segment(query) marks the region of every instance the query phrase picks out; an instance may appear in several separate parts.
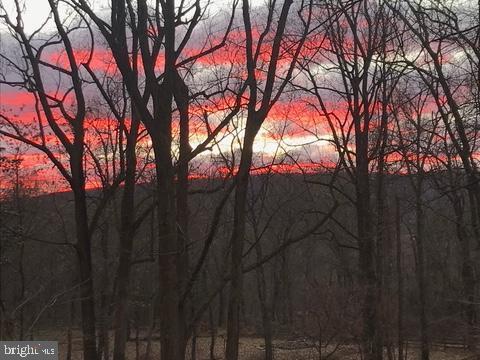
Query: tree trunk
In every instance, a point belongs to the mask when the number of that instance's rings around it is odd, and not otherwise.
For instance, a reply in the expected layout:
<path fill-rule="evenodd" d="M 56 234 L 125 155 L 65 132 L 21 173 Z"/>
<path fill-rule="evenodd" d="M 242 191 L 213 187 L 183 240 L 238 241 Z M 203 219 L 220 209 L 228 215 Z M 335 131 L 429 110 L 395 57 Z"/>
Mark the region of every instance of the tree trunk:
<path fill-rule="evenodd" d="M 154 144 L 156 163 L 158 206 L 159 244 L 159 303 L 161 354 L 161 360 L 175 360 L 179 359 L 180 338 L 181 338 L 179 304 L 180 294 L 178 273 L 178 243 L 176 227 L 176 211 L 173 170 L 171 155 L 171 145 L 170 140 L 165 141 L 165 132 L 160 136 L 156 136 L 156 140 Z"/>
<path fill-rule="evenodd" d="M 134 199 L 136 176 L 136 166 L 137 162 L 135 148 L 137 138 L 139 123 L 138 116 L 133 105 L 132 107 L 132 126 L 127 140 L 125 182 L 122 199 L 121 208 L 120 241 L 120 254 L 116 277 L 117 283 L 117 292 L 114 325 L 115 332 L 114 337 L 114 360 L 124 360 L 127 339 L 128 307 L 128 292 L 134 236 L 135 232 L 133 228 L 134 216 L 135 212 L 134 207 Z"/>
<path fill-rule="evenodd" d="M 109 330 L 111 322 L 110 309 L 111 297 L 109 293 L 109 284 L 111 280 L 109 277 L 109 250 L 108 246 L 109 232 L 109 226 L 108 222 L 102 230 L 101 239 L 101 249 L 103 264 L 103 270 L 101 282 L 101 286 L 102 290 L 100 296 L 100 305 L 99 303 L 100 316 L 97 315 L 98 324 L 100 328 L 99 333 L 98 355 L 100 359 L 109 360 L 110 348 Z"/>
<path fill-rule="evenodd" d="M 273 360 L 273 354 L 272 331 L 272 323 L 271 309 L 268 303 L 268 299 L 266 285 L 264 268 L 263 264 L 257 268 L 256 272 L 257 278 L 257 289 L 260 305 L 262 316 L 263 333 L 264 337 L 265 347 L 265 360 Z M 263 258 L 261 245 L 258 241 L 255 247 L 257 257 L 257 261 L 259 261 Z"/>
<path fill-rule="evenodd" d="M 387 288 L 385 271 L 384 267 L 386 248 L 385 250 L 386 233 L 385 228 L 386 224 L 385 219 L 385 206 L 384 171 L 384 149 L 382 144 L 379 158 L 379 162 L 377 176 L 377 218 L 375 259 L 376 273 L 376 293 L 375 297 L 376 309 L 375 319 L 376 323 L 375 352 L 378 359 L 382 359 L 384 347 L 385 338 L 388 338 L 388 328 L 384 314 L 383 299 Z M 387 143 L 384 137 L 381 144 Z"/>
<path fill-rule="evenodd" d="M 190 334 L 188 333 L 187 314 L 192 313 L 192 302 L 188 301 L 194 296 L 192 291 L 186 288 L 189 277 L 189 258 L 187 248 L 189 236 L 189 218 L 188 197 L 189 179 L 188 181 L 189 165 L 188 157 L 190 154 L 191 148 L 189 142 L 189 97 L 188 88 L 177 72 L 174 90 L 174 98 L 178 108 L 180 117 L 180 134 L 179 155 L 176 190 L 177 221 L 178 231 L 178 270 L 180 294 L 185 294 L 188 290 L 189 296 L 186 297 L 185 301 L 181 301 L 179 305 L 179 324 L 180 328 L 179 353 L 181 359 L 185 359 L 187 345 Z"/>
<path fill-rule="evenodd" d="M 227 324 L 227 333 L 226 356 L 227 360 L 238 360 L 238 345 L 240 334 L 240 314 L 242 298 L 242 284 L 243 280 L 242 267 L 242 260 L 245 232 L 246 210 L 246 204 L 250 170 L 252 161 L 254 140 L 259 127 L 251 122 L 256 120 L 253 118 L 248 118 L 246 127 L 241 159 L 239 168 L 235 178 L 236 184 L 234 206 L 234 219 L 231 243 L 231 282 L 228 307 Z"/>
<path fill-rule="evenodd" d="M 172 110 L 174 91 L 178 77 L 175 63 L 177 58 L 176 49 L 176 25 L 175 0 L 165 0 L 162 6 L 164 19 L 164 42 L 165 54 L 164 81 L 159 87 L 155 86 L 154 105 L 154 119 L 149 130 L 152 140 L 155 157 L 155 162 L 157 182 L 156 187 L 158 199 L 159 263 L 159 305 L 161 356 L 161 360 L 180 360 L 179 352 L 183 328 L 181 324 L 183 320 L 179 307 L 182 280 L 179 276 L 179 263 L 182 249 L 178 249 L 177 222 L 177 208 L 175 196 L 175 175 L 172 160 Z M 150 77 L 149 82 L 155 83 L 156 79 Z M 152 64 L 152 73 L 155 65 Z"/>
<path fill-rule="evenodd" d="M 422 186 L 422 179 L 419 179 L 417 183 L 417 188 L 415 189 L 416 205 L 416 248 L 418 260 L 417 265 L 417 277 L 419 292 L 419 315 L 421 339 L 421 356 L 422 360 L 429 360 L 429 347 L 428 324 L 426 305 L 426 295 L 427 291 L 426 287 L 425 270 L 424 239 L 424 216 L 421 196 L 423 187 Z M 421 177 L 423 175 L 419 174 L 417 176 Z"/>
<path fill-rule="evenodd" d="M 20 294 L 21 302 L 25 301 L 25 282 L 26 284 L 25 275 L 25 245 L 23 235 L 23 231 L 24 231 L 22 222 L 23 214 L 24 213 L 20 212 L 20 227 L 22 234 L 20 240 L 21 244 L 20 245 L 20 262 L 19 266 L 20 286 L 21 287 Z M 24 306 L 21 306 L 19 312 L 20 321 L 19 328 L 20 326 L 19 340 L 24 340 L 25 336 L 24 332 L 25 330 L 25 315 Z"/>
<path fill-rule="evenodd" d="M 219 293 L 218 313 L 218 317 L 217 326 L 221 328 L 225 325 L 225 292 L 223 288 Z"/>
<path fill-rule="evenodd" d="M 404 297 L 403 293 L 404 289 L 403 283 L 402 260 L 401 228 L 400 207 L 399 197 L 396 197 L 395 212 L 396 238 L 396 268 L 397 272 L 398 310 L 398 360 L 404 360 L 404 341 L 403 318 L 403 309 Z"/>
<path fill-rule="evenodd" d="M 94 295 L 93 280 L 90 237 L 88 229 L 87 211 L 86 202 L 85 190 L 83 185 L 75 184 L 73 188 L 75 200 L 75 214 L 77 242 L 76 246 L 79 263 L 81 284 L 80 289 L 82 325 L 83 337 L 83 351 L 85 359 L 97 360 L 96 337 L 96 325 Z"/>
<path fill-rule="evenodd" d="M 474 269 L 470 255 L 470 244 L 464 220 L 464 210 L 462 200 L 460 199 L 458 194 L 453 194 L 453 203 L 456 219 L 456 230 L 460 248 L 462 267 L 461 273 L 462 277 L 463 295 L 465 303 L 463 307 L 464 316 L 467 326 L 467 332 L 466 337 L 469 350 L 476 351 L 475 330 L 476 319 L 475 296 L 475 280 Z"/>
<path fill-rule="evenodd" d="M 377 352 L 377 345 L 376 347 L 378 333 L 376 324 L 377 320 L 377 306 L 376 295 L 377 281 L 375 267 L 375 246 L 372 234 L 372 222 L 370 204 L 370 185 L 368 163 L 368 141 L 367 134 L 362 132 L 359 125 L 356 137 L 356 203 L 357 229 L 359 242 L 360 258 L 359 260 L 360 266 L 362 290 L 364 291 L 364 297 L 362 313 L 363 319 L 363 330 L 362 339 L 363 353 L 366 360 L 377 360 L 382 358 L 382 354 Z"/>
<path fill-rule="evenodd" d="M 85 359 L 94 360 L 98 359 L 96 344 L 96 325 L 93 278 L 91 247 L 91 237 L 88 220 L 88 216 L 85 186 L 85 175 L 83 171 L 83 138 L 76 139 L 75 147 L 70 154 L 70 164 L 72 175 L 72 180 L 71 187 L 73 192 L 74 200 L 76 236 L 76 248 L 79 264 L 81 285 L 79 286 L 82 323 L 83 347 L 83 354 Z"/>

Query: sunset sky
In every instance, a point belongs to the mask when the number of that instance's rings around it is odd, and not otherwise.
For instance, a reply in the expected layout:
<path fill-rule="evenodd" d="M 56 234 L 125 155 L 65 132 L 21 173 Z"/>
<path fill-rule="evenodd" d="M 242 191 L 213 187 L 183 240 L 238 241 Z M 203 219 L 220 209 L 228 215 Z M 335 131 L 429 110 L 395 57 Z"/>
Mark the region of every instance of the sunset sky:
<path fill-rule="evenodd" d="M 267 121 L 261 129 L 254 146 L 259 167 L 272 162 L 281 163 L 285 161 L 285 154 L 289 154 L 288 162 L 297 161 L 302 163 L 330 162 L 334 157 L 328 142 L 330 138 L 325 123 L 318 117 L 318 112 L 303 99 L 286 94 L 272 110 Z M 5 114 L 34 140 L 38 140 L 40 128 L 33 95 L 4 85 L 0 85 L 0 111 Z M 41 152 L 2 137 L 2 147 L 6 149 L 4 155 L 11 157 L 21 157 L 23 170 L 37 181 L 54 183 L 61 182 L 61 177 Z M 235 120 L 236 128 L 230 127 L 218 137 L 218 141 L 208 152 L 201 155 L 193 162 L 199 169 L 210 163 L 212 158 L 218 157 L 221 153 L 226 154 L 240 147 L 242 135 L 243 114 L 239 114 Z M 238 57 L 228 47 L 200 60 L 195 65 L 199 84 L 204 77 L 210 77 L 209 70 L 214 68 L 220 71 L 232 66 L 232 62 L 241 66 L 243 59 Z M 47 0 L 27 0 L 22 15 L 26 32 L 30 34 L 38 29 L 46 20 L 49 14 L 49 6 Z M 93 59 L 90 64 L 94 71 L 118 77 L 114 62 L 109 52 L 96 44 Z M 192 114 L 190 144 L 194 148 L 202 142 L 206 135 L 202 117 L 204 105 L 192 104 L 190 110 Z M 50 47 L 41 57 L 45 61 L 68 69 L 68 62 L 65 54 L 61 48 Z M 112 126 L 112 122 L 104 116 L 92 113 L 87 116 L 92 123 L 91 136 L 87 141 L 92 141 L 99 130 L 103 131 Z M 63 82 L 53 70 L 44 69 L 53 75 L 46 80 L 49 90 L 58 95 L 62 92 Z M 19 57 L 18 50 L 14 48 L 8 34 L 3 31 L 2 38 L 1 51 L 12 58 Z M 77 64 L 89 57 L 89 46 L 84 44 L 80 33 L 76 54 Z M 45 135 L 51 147 L 60 159 L 67 160 L 61 153 L 60 147 L 56 153 L 58 139 L 47 130 Z M 214 123 L 222 118 L 224 111 L 213 109 L 220 104 L 213 104 L 208 111 Z M 6 8 L 10 10 L 9 16 L 15 19 L 15 9 L 13 0 L 3 1 Z M 226 13 L 218 3 L 211 5 L 213 17 Z M 9 80 L 19 80 L 7 68 L 3 60 L 2 71 Z M 43 33 L 54 32 L 54 25 L 51 19 L 43 29 Z M 95 1 L 95 8 L 100 12 L 108 1 Z M 184 52 L 192 55 L 200 51 L 190 44 Z M 145 138 L 141 146 L 148 148 L 149 140 Z M 95 187 L 99 184 L 92 179 L 89 187 Z M 264 56 L 263 62 L 267 64 L 269 57 L 268 52 Z M 264 3 L 259 0 L 252 2 L 253 6 Z M 35 38 L 42 39 L 45 35 L 37 34 Z M 92 100 L 97 95 L 91 90 Z M 163 63 L 158 63 L 159 70 L 163 67 Z M 218 98 L 212 101 L 226 101 Z M 339 108 L 339 114 L 346 111 Z M 64 11 L 65 17 L 69 13 Z M 232 36 L 237 36 L 233 31 Z"/>
<path fill-rule="evenodd" d="M 319 110 L 317 100 L 293 87 L 288 87 L 270 112 L 257 137 L 254 146 L 254 166 L 262 167 L 269 164 L 302 163 L 307 170 L 311 164 L 330 164 L 336 159 L 335 152 L 331 144 L 332 136 L 328 123 Z M 45 126 L 41 110 L 35 108 L 35 98 L 31 92 L 5 85 L 0 85 L 0 113 L 7 117 L 0 125 L 5 126 L 11 131 L 19 130 L 37 143 L 43 136 L 54 154 L 63 162 L 68 161 L 52 131 Z M 245 61 L 241 44 L 245 40 L 239 15 L 238 23 L 231 31 L 226 45 L 214 53 L 197 60 L 185 74 L 191 93 L 210 91 L 209 84 L 215 78 L 236 79 L 245 78 Z M 313 72 L 324 89 L 322 95 L 326 107 L 340 125 L 350 117 L 347 103 L 336 90 L 341 83 L 334 57 L 330 57 L 323 33 L 308 38 L 303 56 L 305 62 L 316 56 L 315 63 L 309 63 L 309 69 Z M 112 117 L 97 101 L 101 97 L 95 86 L 86 82 L 83 89 L 87 98 L 87 146 L 107 167 L 112 166 L 116 155 L 111 135 L 115 130 L 116 124 Z M 209 127 L 218 124 L 228 113 L 235 100 L 233 93 L 223 94 L 193 101 L 190 106 L 190 145 L 194 148 L 203 142 L 207 135 L 207 128 L 204 115 L 208 115 Z M 243 135 L 244 115 L 242 110 L 230 125 L 220 132 L 212 146 L 192 162 L 197 175 L 206 173 L 221 156 L 232 157 L 240 148 Z M 62 178 L 57 171 L 40 151 L 1 136 L 1 145 L 4 149 L 4 156 L 12 158 L 19 156 L 23 161 L 22 169 L 37 181 L 56 183 Z M 228 9 L 223 1 L 216 1 L 211 5 L 208 19 L 205 26 L 199 26 L 178 61 L 198 53 L 221 40 L 228 18 Z M 120 84 L 121 79 L 112 56 L 97 37 L 92 59 L 89 63 L 91 69 L 100 76 L 104 76 Z M 1 51 L 12 64 L 7 64 L 7 60 L 0 61 L 0 72 L 9 81 L 16 81 L 20 79 L 13 69 L 16 63 L 23 64 L 18 47 L 3 27 L 1 37 Z M 46 20 L 49 14 L 48 0 L 26 0 L 22 13 L 25 30 L 29 34 L 37 30 Z M 46 90 L 53 97 L 61 98 L 65 95 L 65 102 L 73 107 L 74 101 L 73 92 L 65 92 L 69 85 L 69 79 L 56 70 L 42 66 Z M 79 65 L 89 59 L 91 49 L 88 34 L 82 30 L 76 30 L 69 35 L 74 43 L 76 61 Z M 44 62 L 63 69 L 70 67 L 64 50 L 57 44 L 43 50 L 42 58 Z M 266 45 L 259 54 L 257 74 L 259 81 L 264 81 L 264 72 L 270 58 L 270 49 Z M 138 157 L 147 164 L 151 160 L 150 143 L 148 138 L 144 136 L 139 143 Z M 40 45 L 49 35 L 56 32 L 51 18 L 41 32 L 34 35 Z M 445 61 L 461 63 L 464 59 L 458 49 L 452 49 L 443 55 Z M 259 36 L 263 28 L 262 16 L 253 17 L 255 36 Z M 92 159 L 89 187 L 95 187 L 100 184 L 96 178 L 94 161 Z M 296 69 L 293 82 L 299 85 L 305 84 L 305 74 Z M 16 16 L 13 0 L 5 0 L 4 4 L 13 20 Z M 56 115 L 68 134 L 71 130 L 60 111 L 54 108 Z M 108 0 L 94 1 L 96 10 L 100 15 Z M 160 75 L 164 64 L 161 54 L 155 65 Z M 418 57 L 415 48 L 407 49 L 412 60 Z M 72 10 L 63 9 L 63 17 L 73 18 Z M 431 113 L 436 108 L 432 101 L 424 110 Z M 466 87 L 459 86 L 455 93 L 461 96 Z M 262 5 L 264 0 L 251 1 L 253 6 Z M 173 132 L 178 133 L 178 120 L 173 123 Z M 285 58 L 280 60 L 280 65 L 288 64 L 288 53 Z M 82 75 L 87 81 L 90 77 L 82 67 Z M 107 151 L 101 139 L 109 139 Z"/>

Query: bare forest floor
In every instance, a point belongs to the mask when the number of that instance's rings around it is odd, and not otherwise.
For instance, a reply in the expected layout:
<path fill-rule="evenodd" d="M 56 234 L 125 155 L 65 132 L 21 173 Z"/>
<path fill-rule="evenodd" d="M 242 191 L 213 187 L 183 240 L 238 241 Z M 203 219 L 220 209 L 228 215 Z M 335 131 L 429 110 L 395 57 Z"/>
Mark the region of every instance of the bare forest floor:
<path fill-rule="evenodd" d="M 320 359 L 318 350 L 314 346 L 301 340 L 291 341 L 276 339 L 274 343 L 274 360 L 316 360 Z M 264 340 L 259 337 L 243 337 L 240 341 L 240 360 L 264 360 Z M 432 346 L 431 355 L 431 360 L 474 360 L 479 359 L 464 348 L 439 346 Z M 59 341 L 59 360 L 67 360 L 67 337 L 65 333 L 58 331 L 36 333 L 36 340 L 46 340 Z M 359 350 L 358 346 L 350 345 L 339 345 L 331 356 L 321 358 L 332 360 L 360 360 Z M 132 340 L 127 343 L 128 360 L 146 360 L 145 353 L 148 341 L 138 341 Z M 197 341 L 196 360 L 211 360 L 210 348 L 211 340 L 209 336 L 198 336 Z M 74 331 L 72 338 L 72 353 L 71 360 L 82 360 L 82 341 L 80 331 Z M 224 336 L 217 336 L 215 343 L 215 360 L 224 359 L 224 352 L 225 340 Z M 409 345 L 408 352 L 408 360 L 416 360 L 421 358 L 416 345 Z M 159 359 L 159 352 L 160 348 L 158 339 L 152 342 L 151 359 Z M 321 353 L 325 356 L 335 348 L 330 345 L 327 349 L 323 348 Z M 186 360 L 191 360 L 191 347 L 189 343 Z M 110 337 L 110 354 L 113 348 L 113 332 Z M 388 359 L 387 353 L 384 358 Z"/>

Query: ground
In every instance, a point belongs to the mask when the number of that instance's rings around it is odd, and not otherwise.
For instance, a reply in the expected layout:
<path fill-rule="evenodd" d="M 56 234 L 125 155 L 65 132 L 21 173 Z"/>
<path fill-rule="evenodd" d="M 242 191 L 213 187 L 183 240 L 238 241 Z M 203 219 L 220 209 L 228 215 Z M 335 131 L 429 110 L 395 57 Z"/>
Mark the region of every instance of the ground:
<path fill-rule="evenodd" d="M 274 350 L 275 360 L 320 360 L 318 351 L 312 347 L 308 347 L 305 342 L 299 341 L 274 340 L 275 349 Z M 264 352 L 263 339 L 259 337 L 243 337 L 240 341 L 240 360 L 264 360 Z M 448 347 L 437 345 L 432 347 L 431 356 L 431 360 L 477 360 L 469 351 L 459 347 Z M 49 332 L 36 334 L 35 338 L 39 340 L 52 340 L 55 338 L 59 340 L 59 360 L 66 360 L 67 348 L 66 334 L 58 332 Z M 337 351 L 327 359 L 329 360 L 360 360 L 358 353 L 358 347 L 350 345 L 344 345 L 338 347 Z M 128 360 L 146 360 L 144 356 L 147 342 L 145 341 L 130 341 L 128 344 Z M 198 337 L 197 344 L 196 360 L 211 360 L 210 355 L 210 338 L 207 335 Z M 75 331 L 72 343 L 72 360 L 82 360 L 81 347 L 82 343 L 79 331 Z M 215 356 L 216 360 L 224 359 L 223 355 L 225 343 L 225 336 L 216 337 Z M 409 356 L 407 360 L 416 360 L 420 358 L 417 346 L 411 345 L 408 349 Z M 159 344 L 157 340 L 152 343 L 152 353 L 151 360 L 158 360 Z M 190 346 L 186 359 L 191 360 Z M 384 359 L 388 360 L 387 355 Z"/>

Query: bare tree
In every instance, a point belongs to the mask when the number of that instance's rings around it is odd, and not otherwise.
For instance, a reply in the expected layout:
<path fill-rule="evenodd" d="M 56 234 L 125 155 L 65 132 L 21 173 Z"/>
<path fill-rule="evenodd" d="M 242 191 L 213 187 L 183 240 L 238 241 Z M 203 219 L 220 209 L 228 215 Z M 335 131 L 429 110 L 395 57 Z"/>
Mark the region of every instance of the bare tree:
<path fill-rule="evenodd" d="M 84 91 L 84 84 L 80 69 L 80 63 L 76 56 L 71 37 L 74 32 L 84 26 L 81 19 L 68 26 L 62 19 L 58 10 L 57 1 L 49 1 L 52 18 L 58 33 L 39 44 L 35 38 L 42 30 L 43 26 L 31 35 L 26 35 L 22 13 L 22 7 L 20 1 L 15 1 L 15 13 L 13 18 L 2 4 L 1 9 L 1 17 L 3 24 L 7 26 L 17 49 L 23 59 L 19 62 L 2 54 L 2 58 L 17 77 L 9 77 L 3 73 L 1 83 L 30 93 L 36 116 L 37 126 L 33 134 L 16 122 L 8 113 L 2 112 L 1 116 L 4 126 L 0 133 L 5 136 L 24 143 L 44 153 L 61 174 L 73 192 L 75 208 L 76 242 L 75 246 L 80 267 L 82 320 L 84 355 L 88 359 L 97 359 L 96 344 L 96 326 L 91 245 L 94 226 L 89 222 L 86 193 L 86 175 L 84 166 L 85 152 L 85 120 L 87 112 L 86 97 Z M 64 68 L 45 59 L 45 52 L 59 43 L 64 47 L 68 66 Z M 55 93 L 48 79 L 48 72 L 52 72 L 61 78 Z M 57 149 L 46 139 L 51 134 L 56 138 L 60 146 L 60 153 L 67 156 L 65 162 L 60 156 Z M 91 55 L 85 62 L 91 61 Z"/>
<path fill-rule="evenodd" d="M 182 299 L 188 267 L 188 259 L 186 251 L 186 241 L 188 234 L 188 216 L 187 201 L 189 161 L 204 150 L 212 139 L 228 124 L 240 108 L 240 94 L 232 106 L 230 112 L 196 149 L 192 150 L 189 144 L 189 106 L 192 96 L 180 69 L 223 47 L 232 24 L 233 16 L 227 25 L 225 35 L 212 45 L 208 45 L 192 56 L 181 57 L 206 11 L 198 0 L 188 4 L 181 2 L 178 6 L 174 0 L 156 1 L 152 5 L 146 1 L 112 1 L 110 24 L 98 16 L 88 2 L 71 0 L 73 4 L 92 20 L 106 41 L 126 86 L 135 110 L 150 136 L 155 157 L 159 252 L 158 256 L 160 288 L 160 321 L 162 358 L 169 359 L 183 358 L 188 333 L 185 318 L 186 307 Z M 176 165 L 172 156 L 174 136 L 172 132 L 175 113 L 174 103 L 178 109 L 180 134 L 180 156 Z M 143 83 L 138 82 L 137 61 L 141 61 Z M 131 33 L 136 40 L 131 45 L 127 41 Z M 132 61 L 130 53 L 139 54 Z M 204 44 L 209 44 L 210 38 Z"/>
<path fill-rule="evenodd" d="M 332 136 L 339 163 L 354 185 L 355 195 L 353 202 L 357 219 L 357 236 L 359 251 L 360 281 L 364 292 L 362 341 L 364 355 L 368 359 L 379 359 L 383 358 L 382 317 L 381 313 L 382 303 L 384 241 L 384 194 L 383 175 L 388 157 L 388 125 L 390 121 L 388 113 L 388 104 L 401 72 L 390 64 L 391 59 L 395 59 L 396 55 L 395 44 L 399 33 L 391 12 L 383 2 L 377 3 L 362 1 L 352 3 L 341 1 L 328 1 L 321 7 L 317 21 L 323 33 L 318 40 L 321 44 L 312 61 L 306 61 L 302 67 L 309 85 L 298 85 L 314 97 L 309 102 L 325 120 Z M 373 166 L 377 172 L 377 215 L 372 209 L 372 195 L 375 188 L 371 180 Z M 341 104 L 342 111 L 336 111 L 329 105 L 333 103 Z M 318 69 L 328 70 L 325 77 Z"/>
<path fill-rule="evenodd" d="M 478 75 L 479 53 L 476 41 L 478 23 L 472 22 L 468 15 L 462 15 L 454 4 L 438 3 L 431 7 L 419 1 L 409 1 L 395 7 L 395 11 L 413 34 L 417 45 L 417 55 L 413 61 L 405 56 L 405 64 L 415 69 L 430 92 L 441 116 L 450 141 L 461 160 L 467 179 L 474 242 L 478 243 L 479 234 L 479 206 L 480 200 L 478 182 L 477 165 L 473 155 L 476 150 L 476 141 L 477 133 L 475 125 L 478 120 L 478 104 L 475 99 L 478 95 Z M 475 325 L 475 309 L 470 309 L 471 334 Z M 465 57 L 451 57 L 452 51 L 462 53 Z M 462 90 L 465 86 L 471 90 L 470 95 L 466 95 Z M 470 335 L 470 348 L 475 348 L 475 342 Z M 426 64 L 421 64 L 420 56 L 426 56 Z M 462 67 L 469 68 L 466 72 L 458 72 Z M 467 292 L 472 294 L 477 291 L 472 288 Z M 466 276 L 473 271 L 466 268 Z M 469 281 L 470 285 L 474 287 L 475 281 Z M 451 44 L 455 44 L 453 51 Z"/>
<path fill-rule="evenodd" d="M 231 281 L 228 310 L 226 358 L 230 360 L 238 360 L 238 345 L 240 333 L 240 310 L 242 294 L 242 256 L 245 237 L 246 203 L 250 171 L 252 166 L 253 146 L 257 134 L 268 115 L 270 110 L 279 99 L 292 76 L 299 55 L 308 34 L 311 17 L 311 3 L 302 2 L 298 9 L 299 20 L 303 27 L 297 39 L 283 39 L 286 30 L 293 1 L 285 0 L 279 10 L 278 20 L 274 18 L 278 10 L 275 2 L 269 3 L 267 19 L 265 26 L 258 38 L 254 38 L 254 27 L 252 21 L 250 4 L 248 0 L 243 0 L 242 4 L 243 24 L 243 29 L 245 33 L 245 54 L 247 74 L 246 82 L 249 92 L 245 126 L 240 163 L 235 178 L 234 220 L 231 241 Z M 259 63 L 259 56 L 267 46 L 271 47 L 270 58 L 266 71 L 263 89 L 257 70 Z M 284 48 L 296 40 L 297 44 L 287 53 Z M 282 58 L 287 61 L 285 70 L 281 71 L 280 62 Z M 267 41 L 268 37 L 273 37 L 272 44 Z M 276 28 L 272 28 L 274 20 L 276 21 Z"/>

